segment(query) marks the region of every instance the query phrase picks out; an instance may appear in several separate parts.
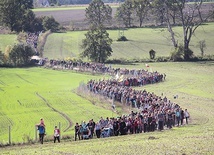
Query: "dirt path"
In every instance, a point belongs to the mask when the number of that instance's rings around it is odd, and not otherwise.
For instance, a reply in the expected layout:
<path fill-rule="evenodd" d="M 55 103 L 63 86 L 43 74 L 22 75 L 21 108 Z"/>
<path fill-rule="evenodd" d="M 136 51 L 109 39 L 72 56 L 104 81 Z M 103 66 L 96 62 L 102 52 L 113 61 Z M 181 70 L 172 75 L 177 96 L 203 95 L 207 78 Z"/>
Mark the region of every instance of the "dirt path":
<path fill-rule="evenodd" d="M 48 37 L 51 33 L 50 29 L 49 31 L 47 31 L 44 33 L 39 37 L 39 41 L 38 41 L 39 43 L 38 48 L 39 53 L 40 51 L 40 56 L 43 57 L 44 47 Z"/>
<path fill-rule="evenodd" d="M 69 124 L 68 127 L 63 131 L 65 132 L 69 130 L 72 126 L 73 123 L 72 122 L 70 118 L 65 114 L 52 107 L 45 98 L 41 96 L 37 91 L 36 94 L 36 95 L 44 101 L 49 108 L 51 108 L 51 109 L 59 114 L 67 120 Z"/>

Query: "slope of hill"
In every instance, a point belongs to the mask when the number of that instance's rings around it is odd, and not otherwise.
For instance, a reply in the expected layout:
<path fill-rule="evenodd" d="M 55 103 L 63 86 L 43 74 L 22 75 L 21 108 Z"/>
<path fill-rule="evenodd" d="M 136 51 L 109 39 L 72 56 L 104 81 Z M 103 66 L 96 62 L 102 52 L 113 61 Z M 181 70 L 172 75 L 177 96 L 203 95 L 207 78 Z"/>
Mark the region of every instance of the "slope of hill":
<path fill-rule="evenodd" d="M 162 132 L 153 132 L 138 134 L 98 139 L 93 139 L 86 141 L 73 141 L 73 139 L 64 140 L 59 144 L 53 144 L 53 142 L 45 142 L 44 145 L 38 144 L 27 146 L 27 145 L 11 147 L 1 148 L 1 153 L 6 154 L 214 154 L 213 146 L 214 130 L 214 111 L 213 102 L 214 98 L 213 94 L 214 90 L 213 80 L 214 62 L 182 63 L 170 63 L 153 63 L 149 64 L 153 71 L 156 70 L 167 75 L 165 82 L 147 86 L 137 89 L 145 89 L 158 95 L 162 94 L 168 97 L 173 102 L 178 103 L 183 109 L 187 108 L 191 116 L 191 124 L 180 127 L 175 127 L 171 130 L 166 130 Z M 78 82 L 91 78 L 99 78 L 99 77 L 73 73 L 66 71 L 57 71 L 38 68 L 32 69 L 0 69 L 1 78 L 0 97 L 1 107 L 0 111 L 1 117 L 1 139 L 7 140 L 5 135 L 6 133 L 7 125 L 11 123 L 13 131 L 14 143 L 16 136 L 20 137 L 24 134 L 34 135 L 34 131 L 33 127 L 40 117 L 42 116 L 47 124 L 48 134 L 52 136 L 52 130 L 54 126 L 58 121 L 63 122 L 62 130 L 67 126 L 66 119 L 60 116 L 57 112 L 52 110 L 37 94 L 42 95 L 51 106 L 68 115 L 72 120 L 77 121 L 87 118 L 96 117 L 100 115 L 108 115 L 111 113 L 104 113 L 100 107 L 94 108 L 89 102 L 74 95 L 70 90 L 78 86 Z M 134 64 L 136 65 L 124 66 L 127 68 L 143 68 L 144 64 Z M 178 98 L 174 99 L 173 95 L 178 95 Z M 125 67 L 115 65 L 111 67 Z M 27 87 L 29 91 L 25 91 Z"/>
<path fill-rule="evenodd" d="M 113 40 L 112 48 L 113 53 L 110 59 L 137 59 L 135 60 L 149 58 L 149 51 L 153 48 L 156 52 L 156 56 L 169 56 L 173 49 L 173 47 L 170 38 L 169 33 L 167 29 L 161 28 L 138 28 L 134 29 L 127 29 L 123 31 L 125 36 L 130 40 L 122 43 L 117 41 L 120 30 L 107 30 Z M 44 56 L 49 58 L 53 58 L 57 59 L 58 58 L 62 59 L 68 57 L 78 57 L 81 52 L 84 50 L 80 48 L 82 43 L 82 39 L 84 39 L 84 35 L 87 31 L 72 31 L 65 33 L 54 33 L 49 36 L 45 45 L 44 52 Z M 205 55 L 211 55 L 214 53 L 213 49 L 214 49 L 213 39 L 214 41 L 214 23 L 208 23 L 198 28 L 196 32 L 191 41 L 190 47 L 194 52 L 195 55 L 200 56 L 200 50 L 197 46 L 199 41 L 205 40 L 206 44 Z M 182 27 L 175 27 L 176 35 L 178 39 L 178 43 L 182 43 Z"/>

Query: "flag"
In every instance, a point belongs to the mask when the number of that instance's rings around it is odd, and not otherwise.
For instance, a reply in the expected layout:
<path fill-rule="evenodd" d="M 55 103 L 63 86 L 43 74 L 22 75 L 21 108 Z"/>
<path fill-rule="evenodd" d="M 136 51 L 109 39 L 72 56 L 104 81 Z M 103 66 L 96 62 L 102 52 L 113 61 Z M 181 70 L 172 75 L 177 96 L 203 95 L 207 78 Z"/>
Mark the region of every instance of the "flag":
<path fill-rule="evenodd" d="M 118 71 L 115 77 L 116 80 L 118 80 L 119 76 L 119 72 Z"/>
<path fill-rule="evenodd" d="M 118 80 L 118 82 L 122 82 L 124 79 L 124 75 L 121 75 Z"/>
<path fill-rule="evenodd" d="M 149 67 L 149 65 L 147 64 L 144 65 L 147 67 Z"/>

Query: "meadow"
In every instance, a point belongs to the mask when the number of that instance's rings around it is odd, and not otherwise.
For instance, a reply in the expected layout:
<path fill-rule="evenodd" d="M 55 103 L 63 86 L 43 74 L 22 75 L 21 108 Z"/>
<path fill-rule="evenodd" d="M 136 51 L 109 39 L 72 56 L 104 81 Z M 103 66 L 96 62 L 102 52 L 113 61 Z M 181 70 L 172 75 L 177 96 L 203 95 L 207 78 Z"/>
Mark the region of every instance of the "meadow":
<path fill-rule="evenodd" d="M 27 138 L 35 140 L 35 125 L 39 123 L 40 118 L 44 118 L 47 126 L 47 133 L 52 136 L 52 131 L 54 126 L 60 123 L 61 125 L 62 134 L 73 135 L 74 123 L 83 121 L 93 117 L 97 119 L 101 116 L 105 116 L 112 115 L 112 112 L 108 108 L 104 109 L 91 104 L 88 100 L 82 98 L 75 93 L 74 89 L 77 88 L 80 82 L 87 82 L 89 79 L 97 77 L 69 72 L 62 72 L 38 68 L 14 69 L 8 69 L 0 68 L 0 101 L 1 105 L 0 112 L 0 123 L 1 127 L 0 131 L 1 135 L 0 142 L 4 144 L 8 142 L 8 127 L 11 126 L 12 130 L 12 142 L 26 142 Z"/>
<path fill-rule="evenodd" d="M 166 28 L 136 28 L 134 29 L 127 29 L 119 31 L 120 30 L 108 30 L 111 39 L 113 39 L 112 49 L 113 51 L 112 55 L 109 59 L 125 59 L 123 60 L 132 59 L 137 59 L 135 60 L 144 59 L 149 59 L 149 51 L 152 49 L 156 51 L 156 57 L 165 56 L 170 56 L 170 52 L 174 50 L 170 39 L 170 35 Z M 58 58 L 63 59 L 69 57 L 73 57 L 78 58 L 80 53 L 84 50 L 80 48 L 82 41 L 85 37 L 84 34 L 88 31 L 72 31 L 64 33 L 53 33 L 49 35 L 44 48 L 44 56 L 50 58 Z M 194 52 L 195 56 L 200 56 L 201 54 L 199 47 L 197 47 L 199 41 L 205 40 L 206 44 L 205 55 L 210 55 L 214 53 L 214 46 L 213 42 L 214 38 L 214 23 L 208 23 L 198 28 L 195 34 L 192 38 L 190 45 L 190 47 Z M 178 43 L 182 43 L 182 27 L 174 27 L 178 41 Z M 120 42 L 117 41 L 120 32 L 124 33 L 124 35 L 130 41 Z"/>
<path fill-rule="evenodd" d="M 169 33 L 167 29 L 161 28 L 135 28 L 131 29 L 127 29 L 119 31 L 120 30 L 108 30 L 111 39 L 113 39 L 112 48 L 113 52 L 111 57 L 109 59 L 113 60 L 114 59 L 132 60 L 149 59 L 149 51 L 152 49 L 156 51 L 156 57 L 169 56 L 173 49 L 172 42 L 171 44 Z M 88 31 L 68 31 L 64 33 L 51 33 L 48 37 L 45 44 L 43 56 L 52 59 L 64 59 L 69 57 L 72 58 L 79 58 L 79 54 L 84 50 L 81 47 L 82 41 L 85 37 L 84 35 Z M 213 42 L 214 38 L 214 23 L 209 23 L 204 25 L 203 25 L 197 29 L 196 34 L 192 38 L 190 48 L 194 51 L 194 55 L 198 56 L 202 55 L 198 46 L 197 46 L 199 41 L 205 40 L 206 46 L 205 51 L 205 55 L 214 55 L 214 46 Z M 6 47 L 9 45 L 14 45 L 17 41 L 17 36 L 13 34 L 0 34 L 0 49 L 4 52 Z M 179 43 L 182 43 L 182 27 L 175 27 L 177 37 Z M 121 31 L 126 36 L 129 41 L 122 42 L 118 42 L 117 40 Z"/>
<path fill-rule="evenodd" d="M 213 81 L 214 77 L 214 61 L 208 62 L 193 62 L 195 63 L 183 62 L 149 63 L 150 70 L 166 74 L 166 81 L 159 83 L 136 88 L 137 89 L 145 89 L 160 96 L 162 94 L 167 97 L 173 102 L 178 103 L 183 109 L 187 108 L 191 116 L 191 121 L 189 125 L 185 125 L 181 127 L 175 127 L 171 130 L 165 130 L 161 132 L 146 133 L 98 139 L 93 139 L 85 141 L 74 141 L 74 123 L 93 118 L 96 122 L 101 116 L 106 117 L 118 116 L 118 114 L 111 111 L 111 102 L 97 98 L 96 96 L 88 96 L 87 92 L 82 92 L 82 97 L 76 94 L 76 89 L 82 82 L 86 82 L 90 79 L 109 78 L 103 75 L 94 75 L 74 72 L 72 71 L 61 71 L 43 68 L 44 67 L 22 68 L 0 68 L 0 145 L 8 144 L 8 128 L 11 127 L 11 136 L 12 144 L 20 144 L 36 140 L 35 125 L 39 123 L 40 118 L 44 118 L 47 129 L 47 133 L 46 140 L 52 138 L 54 126 L 60 124 L 62 135 L 63 138 L 68 137 L 59 144 L 55 144 L 51 141 L 46 142 L 42 145 L 38 143 L 26 145 L 18 145 L 0 148 L 0 154 L 103 154 L 170 154 L 214 154 L 213 142 L 214 134 L 214 94 L 214 85 Z M 153 49 L 157 52 L 155 56 L 169 56 L 172 47 L 167 30 L 160 28 L 137 28 L 124 30 L 124 35 L 131 41 L 125 42 L 117 42 L 119 30 L 108 30 L 110 36 L 113 40 L 112 48 L 114 52 L 110 59 L 149 59 L 148 50 Z M 44 48 L 44 57 L 58 59 L 63 59 L 68 57 L 77 58 L 81 50 L 80 45 L 86 31 L 73 31 L 65 33 L 53 33 L 49 35 Z M 205 40 L 207 45 L 205 54 L 213 54 L 214 27 L 214 23 L 210 23 L 198 28 L 190 46 L 195 55 L 200 55 L 199 47 L 196 47 L 198 41 Z M 16 35 L 4 35 L 0 34 L 0 49 L 4 51 L 6 46 L 16 43 Z M 111 65 L 113 67 L 146 69 L 144 62 L 135 64 L 123 65 Z M 124 109 L 118 105 L 117 108 L 120 114 L 126 114 L 132 110 L 128 107 Z M 176 26 L 177 35 L 180 39 L 181 32 L 181 28 Z M 178 95 L 178 99 L 174 99 L 174 95 Z"/>
<path fill-rule="evenodd" d="M 214 62 L 199 62 L 195 63 L 181 62 L 168 62 L 166 63 L 149 63 L 151 71 L 158 71 L 166 74 L 166 81 L 159 83 L 136 88 L 137 89 L 145 89 L 160 96 L 167 96 L 171 101 L 179 104 L 183 109 L 187 108 L 191 116 L 191 121 L 189 125 L 185 125 L 181 127 L 175 127 L 171 130 L 165 130 L 162 132 L 156 132 L 97 139 L 86 140 L 74 142 L 73 138 L 64 140 L 59 144 L 55 144 L 52 142 L 47 142 L 43 145 L 39 144 L 24 145 L 1 148 L 0 152 L 3 154 L 128 154 L 207 154 L 214 154 L 213 144 L 214 132 L 214 108 L 213 104 L 214 98 L 214 85 L 213 80 Z M 103 78 L 103 76 L 99 76 L 87 74 L 81 74 L 70 71 L 59 71 L 40 68 L 6 69 L 2 68 L 0 70 L 1 83 L 0 96 L 1 107 L 0 109 L 1 117 L 0 121 L 1 129 L 1 141 L 7 142 L 7 131 L 8 125 L 12 125 L 12 136 L 13 142 L 17 142 L 21 140 L 23 135 L 34 136 L 34 126 L 42 116 L 47 126 L 47 136 L 52 135 L 54 125 L 61 121 L 62 135 L 71 134 L 74 124 L 69 128 L 69 122 L 74 122 L 94 118 L 96 122 L 100 116 L 111 116 L 112 112 L 108 108 L 92 104 L 91 102 L 76 95 L 73 90 L 82 82 L 86 82 L 89 78 Z M 113 67 L 134 68 L 145 68 L 145 64 L 122 65 L 113 65 Z M 174 95 L 178 95 L 177 99 L 172 98 Z M 109 103 L 102 104 L 109 106 Z"/>

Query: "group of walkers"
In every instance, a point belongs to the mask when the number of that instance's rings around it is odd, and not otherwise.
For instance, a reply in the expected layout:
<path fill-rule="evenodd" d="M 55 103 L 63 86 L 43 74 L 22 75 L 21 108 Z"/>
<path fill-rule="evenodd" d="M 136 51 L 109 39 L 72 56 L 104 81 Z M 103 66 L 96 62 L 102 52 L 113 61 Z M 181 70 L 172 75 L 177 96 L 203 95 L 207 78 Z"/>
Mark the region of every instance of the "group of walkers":
<path fill-rule="evenodd" d="M 29 31 L 26 38 L 26 43 L 34 48 L 34 49 L 36 53 L 36 55 L 39 55 L 38 50 L 37 52 L 38 40 L 40 33 L 41 32 L 30 33 Z"/>
<path fill-rule="evenodd" d="M 105 73 L 109 73 L 111 69 L 111 65 L 107 66 L 103 63 L 94 63 L 78 61 L 67 60 L 69 61 L 63 60 L 57 60 L 51 59 L 47 65 L 49 67 L 57 69 L 63 69 L 79 71 L 86 72 L 96 73 L 100 73 L 104 74 Z"/>
<path fill-rule="evenodd" d="M 187 125 L 190 115 L 186 108 L 184 111 L 178 104 L 172 102 L 166 97 L 162 96 L 158 96 L 152 92 L 148 92 L 145 90 L 137 90 L 132 88 L 132 86 L 137 86 L 139 87 L 147 84 L 151 84 L 159 82 L 165 80 L 166 76 L 165 74 L 161 74 L 157 72 L 149 72 L 148 70 L 140 69 L 142 70 L 131 69 L 133 70 L 117 68 L 113 69 L 110 64 L 108 67 L 103 64 L 97 63 L 87 63 L 79 62 L 50 60 L 50 66 L 52 67 L 61 65 L 63 67 L 69 69 L 76 69 L 84 71 L 88 70 L 105 74 L 108 73 L 115 77 L 107 80 L 89 80 L 87 84 L 87 88 L 90 93 L 94 93 L 103 96 L 112 100 L 112 103 L 118 102 L 125 106 L 130 106 L 136 110 L 136 112 L 132 111 L 130 114 L 117 117 L 117 118 L 112 117 L 112 118 L 107 117 L 105 120 L 102 116 L 97 122 L 92 119 L 91 118 L 88 122 L 84 121 L 80 123 L 76 123 L 75 127 L 75 140 L 89 139 L 94 137 L 101 138 L 113 136 L 150 132 L 157 130 L 161 131 L 167 128 L 170 129 L 174 126 L 180 126 L 184 125 L 184 119 Z M 60 141 L 59 135 L 60 132 L 55 126 L 54 135 L 54 143 L 57 139 L 59 143 Z M 42 122 L 38 126 L 38 130 L 44 131 L 39 127 L 45 127 Z M 40 138 L 43 144 L 44 134 L 40 134 Z"/>
<path fill-rule="evenodd" d="M 158 108 L 154 110 L 149 109 L 145 108 L 143 111 L 135 112 L 132 111 L 129 115 L 115 118 L 108 118 L 104 119 L 101 117 L 99 121 L 95 122 L 94 122 L 92 118 L 87 124 L 84 120 L 82 123 L 76 123 L 75 128 L 75 141 L 77 140 L 81 140 L 93 138 L 95 135 L 97 139 L 98 138 L 103 138 L 113 136 L 132 134 L 135 134 L 144 132 L 152 132 L 156 130 L 162 131 L 165 128 L 171 129 L 174 126 L 180 126 L 184 125 L 184 119 L 186 120 L 185 124 L 188 124 L 188 120 L 190 116 L 186 108 L 185 111 L 181 109 L 178 105 L 174 104 L 170 104 L 170 109 L 169 107 L 165 110 L 159 110 L 162 108 Z"/>
<path fill-rule="evenodd" d="M 87 86 L 88 90 L 93 93 L 98 94 L 111 99 L 114 101 L 120 102 L 124 105 L 131 106 L 134 108 L 139 108 L 137 109 L 144 108 L 150 106 L 152 106 L 158 104 L 163 104 L 163 100 L 159 97 L 153 93 L 148 92 L 145 90 L 136 90 L 129 86 L 141 86 L 146 84 L 158 82 L 160 79 L 160 74 L 155 72 L 149 76 L 137 78 L 137 77 L 126 78 L 120 81 L 119 81 L 115 79 L 103 80 L 95 81 L 97 80 L 92 80 L 88 81 Z"/>
<path fill-rule="evenodd" d="M 39 132 L 39 140 L 42 145 L 44 141 L 44 137 L 46 134 L 45 124 L 43 118 L 41 118 L 40 121 L 40 123 L 36 125 L 37 129 Z M 56 127 L 58 126 L 55 126 L 54 131 L 53 138 L 54 136 L 54 142 L 55 144 L 56 140 L 60 143 L 60 130 Z"/>
<path fill-rule="evenodd" d="M 178 104 L 172 102 L 166 97 L 156 95 L 145 90 L 135 90 L 130 86 L 142 86 L 146 84 L 155 83 L 160 81 L 165 80 L 165 76 L 157 72 L 149 72 L 143 69 L 141 70 L 134 70 L 118 69 L 117 74 L 119 71 L 119 76 L 113 79 L 103 80 L 88 80 L 87 87 L 89 92 L 104 96 L 104 97 L 109 98 L 114 102 L 118 102 L 125 106 L 130 106 L 138 111 L 134 112 L 127 116 L 123 116 L 116 118 L 106 118 L 105 120 L 102 118 L 95 123 L 92 118 L 87 124 L 85 121 L 79 124 L 77 123 L 75 127 L 75 140 L 80 139 L 85 139 L 92 138 L 96 134 L 97 138 L 104 137 L 123 135 L 137 133 L 147 132 L 151 132 L 157 130 L 164 130 L 164 128 L 170 129 L 174 126 L 180 126 L 184 124 L 184 118 L 187 125 L 190 115 L 186 108 L 184 111 Z M 126 72 L 128 74 L 132 73 L 132 76 L 126 76 Z"/>
<path fill-rule="evenodd" d="M 148 70 L 142 69 L 138 69 L 114 68 L 110 66 L 112 65 L 106 65 L 102 63 L 91 63 L 87 62 L 75 61 L 69 60 L 71 61 L 59 60 L 55 60 L 51 59 L 49 62 L 49 67 L 60 69 L 68 69 L 83 72 L 89 72 L 94 73 L 107 74 L 117 78 L 117 84 L 121 86 L 121 85 L 128 86 L 140 86 L 148 84 L 156 83 L 165 80 L 166 76 L 165 74 L 161 74 L 156 71 L 157 72 L 149 72 Z M 110 82 L 114 83 L 114 79 Z"/>

